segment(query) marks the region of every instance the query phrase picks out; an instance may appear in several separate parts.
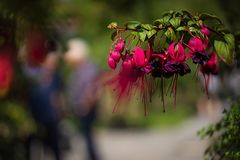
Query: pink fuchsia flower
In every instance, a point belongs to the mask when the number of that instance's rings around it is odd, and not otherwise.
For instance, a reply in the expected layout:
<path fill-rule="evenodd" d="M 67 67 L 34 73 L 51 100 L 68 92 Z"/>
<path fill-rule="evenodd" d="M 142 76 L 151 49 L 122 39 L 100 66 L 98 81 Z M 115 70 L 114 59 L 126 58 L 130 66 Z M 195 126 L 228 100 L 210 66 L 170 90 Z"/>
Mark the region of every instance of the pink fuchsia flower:
<path fill-rule="evenodd" d="M 123 72 L 127 72 L 131 71 L 134 67 L 134 62 L 132 58 L 133 57 L 128 57 L 124 59 L 122 64 L 122 68 Z"/>
<path fill-rule="evenodd" d="M 199 37 L 193 37 L 195 38 L 191 38 L 189 41 L 189 44 L 188 44 L 191 49 L 191 52 L 205 52 L 205 51 L 207 47 L 207 42 L 203 42 Z"/>
<path fill-rule="evenodd" d="M 185 52 L 184 48 L 181 43 L 177 43 L 176 46 L 174 42 L 171 44 L 170 45 L 168 49 L 168 53 L 170 57 L 174 62 L 179 63 L 184 62 L 185 60 Z"/>
<path fill-rule="evenodd" d="M 198 37 L 193 37 L 195 38 L 191 38 L 188 44 L 188 46 L 190 50 L 189 54 L 187 55 L 187 59 L 192 57 L 193 63 L 198 64 L 202 64 L 208 60 L 209 59 L 209 55 L 206 52 L 206 48 L 207 50 L 208 43 L 207 39 L 204 41 L 203 41 Z"/>
<path fill-rule="evenodd" d="M 108 58 L 108 65 L 111 69 L 115 69 L 116 67 L 116 63 L 114 59 L 110 56 Z"/>
<path fill-rule="evenodd" d="M 210 36 L 211 33 L 207 27 L 205 27 L 202 23 L 201 28 L 201 30 L 200 30 L 202 34 L 206 36 Z"/>
<path fill-rule="evenodd" d="M 143 49 L 139 47 L 136 47 L 135 51 L 134 52 L 133 57 L 136 67 L 140 67 L 138 68 L 143 67 L 146 65 L 146 60 L 145 59 L 146 57 Z"/>
<path fill-rule="evenodd" d="M 120 62 L 119 61 L 121 57 L 121 53 L 120 53 L 116 51 L 110 51 L 110 55 L 116 62 Z"/>
<path fill-rule="evenodd" d="M 214 75 L 218 74 L 219 70 L 219 65 L 217 55 L 214 51 L 210 56 L 209 60 L 205 63 L 203 65 L 202 64 L 200 69 L 203 74 L 214 74 Z"/>
<path fill-rule="evenodd" d="M 122 38 L 120 37 L 119 41 L 114 47 L 114 51 L 121 53 L 122 53 L 125 47 L 125 44 Z"/>

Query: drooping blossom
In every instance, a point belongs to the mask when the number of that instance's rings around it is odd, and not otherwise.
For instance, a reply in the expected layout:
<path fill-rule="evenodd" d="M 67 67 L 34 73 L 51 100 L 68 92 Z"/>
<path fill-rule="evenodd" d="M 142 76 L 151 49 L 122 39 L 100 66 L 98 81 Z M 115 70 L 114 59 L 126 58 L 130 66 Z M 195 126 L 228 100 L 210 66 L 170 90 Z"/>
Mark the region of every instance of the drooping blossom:
<path fill-rule="evenodd" d="M 205 83 L 205 89 L 207 96 L 209 96 L 208 89 L 209 84 L 210 80 L 210 76 L 213 75 L 214 75 L 218 74 L 219 70 L 219 65 L 217 55 L 214 51 L 210 56 L 209 60 L 202 65 L 201 64 L 200 70 L 203 75 Z"/>
<path fill-rule="evenodd" d="M 170 77 L 174 75 L 174 74 L 178 74 L 182 76 L 190 72 L 191 71 L 189 67 L 185 62 L 186 57 L 185 56 L 185 50 L 181 43 L 179 43 L 175 44 L 174 41 L 169 47 L 167 52 L 169 55 L 169 59 L 166 59 L 164 64 L 163 67 L 163 72 L 165 77 Z"/>
<path fill-rule="evenodd" d="M 119 61 L 121 57 L 121 53 L 116 51 L 111 51 L 110 54 L 111 58 L 113 58 L 116 62 L 120 62 Z"/>
<path fill-rule="evenodd" d="M 219 65 L 217 55 L 214 51 L 210 56 L 209 60 L 205 63 L 202 65 L 201 66 L 200 71 L 204 74 L 211 74 L 215 75 L 218 74 L 219 70 Z"/>
<path fill-rule="evenodd" d="M 210 36 L 211 33 L 207 27 L 202 24 L 200 25 L 201 29 L 202 30 L 200 30 L 202 34 L 206 36 Z"/>
<path fill-rule="evenodd" d="M 116 63 L 114 59 L 110 56 L 108 58 L 108 65 L 111 69 L 115 69 L 116 67 Z"/>
<path fill-rule="evenodd" d="M 121 53 L 122 53 L 125 47 L 125 44 L 122 38 L 123 37 L 120 37 L 118 42 L 119 43 L 115 44 L 114 49 L 114 51 Z"/>
<path fill-rule="evenodd" d="M 192 58 L 193 62 L 193 63 L 198 64 L 202 64 L 208 60 L 209 58 L 209 56 L 207 52 L 206 51 L 208 43 L 208 41 L 207 40 L 203 41 L 198 37 L 194 37 L 189 40 L 189 42 L 188 46 L 190 47 L 189 50 L 190 50 L 188 56 L 186 57 L 191 58 Z"/>
<path fill-rule="evenodd" d="M 184 48 L 181 43 L 177 43 L 176 45 L 173 41 L 173 43 L 171 43 L 168 49 L 168 53 L 173 62 L 177 63 L 181 63 L 185 61 L 185 53 Z"/>

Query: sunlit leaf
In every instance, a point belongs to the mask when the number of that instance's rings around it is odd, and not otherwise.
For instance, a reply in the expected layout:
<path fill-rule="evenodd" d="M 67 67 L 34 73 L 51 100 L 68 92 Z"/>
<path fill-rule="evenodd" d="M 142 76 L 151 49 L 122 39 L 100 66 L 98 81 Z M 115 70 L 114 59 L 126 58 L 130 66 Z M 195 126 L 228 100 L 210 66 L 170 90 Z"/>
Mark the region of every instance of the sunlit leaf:
<path fill-rule="evenodd" d="M 180 17 L 173 17 L 175 18 L 171 18 L 169 22 L 170 22 L 170 23 L 174 28 L 178 28 L 176 27 L 180 26 L 181 21 Z"/>
<path fill-rule="evenodd" d="M 176 37 L 174 30 L 170 27 L 169 27 L 165 33 L 165 36 L 172 41 L 174 41 Z"/>
<path fill-rule="evenodd" d="M 146 32 L 144 30 L 143 32 L 139 32 L 139 39 L 143 42 L 144 42 L 147 36 Z"/>
<path fill-rule="evenodd" d="M 228 64 L 232 64 L 234 59 L 234 56 L 233 51 L 228 44 L 222 41 L 215 40 L 214 42 L 214 46 L 216 51 L 218 55 L 224 62 Z"/>

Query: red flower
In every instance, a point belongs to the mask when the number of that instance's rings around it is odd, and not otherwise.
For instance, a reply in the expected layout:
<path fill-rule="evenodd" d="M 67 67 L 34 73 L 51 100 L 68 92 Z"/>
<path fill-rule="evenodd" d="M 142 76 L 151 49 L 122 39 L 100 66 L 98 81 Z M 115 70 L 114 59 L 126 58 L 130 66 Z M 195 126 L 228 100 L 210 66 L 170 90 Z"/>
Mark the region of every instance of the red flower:
<path fill-rule="evenodd" d="M 209 29 L 202 24 L 201 26 L 201 30 L 200 30 L 202 34 L 206 36 L 210 36 L 211 33 L 210 33 Z"/>
<path fill-rule="evenodd" d="M 192 57 L 193 63 L 198 64 L 202 64 L 208 60 L 209 59 L 209 55 L 206 52 L 206 51 L 208 44 L 208 40 L 203 41 L 198 37 L 193 37 L 195 38 L 191 38 L 188 45 L 190 50 L 189 54 L 187 55 L 187 59 Z"/>
<path fill-rule="evenodd" d="M 120 53 L 116 51 L 110 51 L 110 55 L 116 62 L 120 62 L 119 61 L 121 57 L 121 53 Z"/>
<path fill-rule="evenodd" d="M 119 41 L 114 47 L 114 51 L 119 52 L 119 53 L 123 52 L 124 48 L 125 48 L 125 44 L 121 37 L 120 37 Z"/>
<path fill-rule="evenodd" d="M 191 49 L 191 52 L 205 52 L 205 51 L 207 47 L 207 42 L 203 42 L 199 37 L 193 37 L 195 38 L 191 38 L 189 41 L 189 42 L 188 46 L 189 45 Z"/>
<path fill-rule="evenodd" d="M 219 65 L 217 55 L 214 51 L 210 56 L 210 58 L 207 62 L 200 66 L 202 67 L 200 69 L 203 74 L 214 74 L 214 75 L 218 74 L 219 70 Z"/>
<path fill-rule="evenodd" d="M 185 61 L 185 52 L 183 47 L 181 43 L 177 43 L 176 46 L 174 42 L 169 46 L 168 51 L 168 53 L 171 59 L 176 63 L 180 63 Z"/>
<path fill-rule="evenodd" d="M 108 65 L 111 69 L 115 69 L 116 67 L 116 63 L 114 59 L 110 56 L 109 55 L 108 61 Z"/>
<path fill-rule="evenodd" d="M 146 58 L 145 60 L 146 57 L 143 49 L 139 47 L 136 47 L 135 51 L 134 52 L 133 57 L 136 67 L 140 67 L 138 68 L 143 67 L 146 65 Z"/>

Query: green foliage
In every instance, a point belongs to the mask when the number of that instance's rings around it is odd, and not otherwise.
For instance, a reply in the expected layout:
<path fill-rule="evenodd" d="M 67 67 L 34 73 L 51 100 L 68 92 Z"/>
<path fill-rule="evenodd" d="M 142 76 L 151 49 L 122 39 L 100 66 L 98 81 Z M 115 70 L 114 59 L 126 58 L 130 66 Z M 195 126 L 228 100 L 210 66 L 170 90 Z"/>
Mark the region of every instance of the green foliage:
<path fill-rule="evenodd" d="M 128 21 L 123 27 L 119 26 L 116 22 L 113 22 L 108 25 L 108 28 L 116 31 L 112 35 L 112 40 L 116 39 L 119 35 L 117 34 L 127 34 L 126 36 L 127 38 L 128 34 L 134 36 L 132 40 L 137 42 L 136 45 L 140 42 L 153 42 L 155 38 L 164 41 L 160 38 L 165 38 L 162 36 L 165 36 L 167 44 L 169 44 L 174 41 L 182 41 L 186 42 L 192 37 L 200 37 L 201 39 L 205 39 L 211 43 L 212 43 L 212 49 L 215 50 L 223 62 L 230 65 L 234 63 L 235 54 L 234 49 L 235 51 L 235 39 L 233 35 L 229 33 L 226 29 L 224 29 L 222 21 L 218 17 L 214 15 L 203 13 L 204 14 L 193 15 L 187 11 L 173 11 L 165 12 L 162 17 L 156 20 L 151 24 L 147 24 L 136 21 Z M 207 38 L 201 30 L 203 25 L 205 27 L 212 33 Z M 159 37 L 157 33 L 161 33 L 164 35 Z"/>
<path fill-rule="evenodd" d="M 206 128 L 204 128 L 200 131 L 198 133 L 202 138 L 209 137 L 215 137 L 213 142 L 212 143 L 207 149 L 205 152 L 205 156 L 207 160 L 239 160 L 240 158 L 240 136 L 239 138 L 240 132 L 240 102 L 233 104 L 230 110 L 224 112 L 224 116 L 221 120 L 221 121 Z"/>
<path fill-rule="evenodd" d="M 23 106 L 18 104 L 15 102 L 10 102 L 6 101 L 6 102 L 1 101 L 0 106 L 0 159 L 22 160 L 25 160 L 24 140 L 25 140 L 27 136 L 35 131 L 35 127 L 34 123 L 31 118 L 31 117 Z"/>
<path fill-rule="evenodd" d="M 228 64 L 232 64 L 234 59 L 234 54 L 233 49 L 234 51 L 235 45 L 234 36 L 231 34 L 224 34 L 224 40 L 222 41 L 215 40 L 214 42 L 214 46 L 218 54 L 224 62 Z"/>

